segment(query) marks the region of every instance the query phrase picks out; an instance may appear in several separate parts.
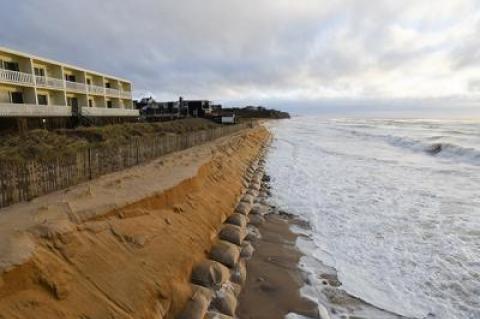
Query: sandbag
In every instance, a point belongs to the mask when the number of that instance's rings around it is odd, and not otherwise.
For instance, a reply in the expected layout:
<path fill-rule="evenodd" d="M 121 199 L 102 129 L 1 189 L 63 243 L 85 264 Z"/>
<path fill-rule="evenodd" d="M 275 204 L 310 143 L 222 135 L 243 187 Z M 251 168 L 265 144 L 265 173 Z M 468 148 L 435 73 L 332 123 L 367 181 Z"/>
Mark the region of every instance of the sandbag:
<path fill-rule="evenodd" d="M 237 307 L 237 300 L 234 292 L 226 287 L 222 287 L 220 290 L 215 293 L 215 297 L 212 301 L 212 305 L 215 309 L 224 314 L 230 316 L 235 316 L 235 311 Z"/>
<path fill-rule="evenodd" d="M 248 204 L 252 205 L 254 200 L 254 197 L 251 195 L 246 194 L 246 196 L 245 194 L 241 200 L 241 202 L 244 202 Z"/>
<path fill-rule="evenodd" d="M 247 228 L 247 235 L 245 239 L 249 241 L 253 241 L 261 238 L 262 237 L 260 231 L 255 226 L 251 225 L 250 224 Z"/>
<path fill-rule="evenodd" d="M 261 225 L 265 222 L 265 218 L 261 215 L 255 214 L 250 214 L 249 217 L 249 224 L 256 226 L 260 226 Z"/>
<path fill-rule="evenodd" d="M 193 294 L 189 301 L 188 301 L 186 306 L 178 318 L 181 319 L 204 319 L 213 296 L 213 292 L 209 289 L 203 287 L 192 285 Z"/>
<path fill-rule="evenodd" d="M 254 205 L 261 206 L 267 206 L 268 208 L 268 204 L 269 204 L 266 199 L 267 198 L 260 197 L 256 197 L 254 201 Z M 267 207 L 267 211 L 268 213 L 268 209 Z"/>
<path fill-rule="evenodd" d="M 268 192 L 264 190 L 263 190 L 259 192 L 258 197 L 265 198 L 269 196 Z"/>
<path fill-rule="evenodd" d="M 239 213 L 235 213 L 233 214 L 227 218 L 226 223 L 238 226 L 243 228 L 246 227 L 247 223 L 247 221 L 246 216 Z"/>
<path fill-rule="evenodd" d="M 240 256 L 243 258 L 249 259 L 253 256 L 254 250 L 254 249 L 250 242 L 246 241 L 244 241 L 242 245 Z"/>
<path fill-rule="evenodd" d="M 240 260 L 233 269 L 232 272 L 231 278 L 231 282 L 238 284 L 242 287 L 245 283 L 247 274 L 245 260 Z"/>
<path fill-rule="evenodd" d="M 206 315 L 205 319 L 234 319 L 234 317 L 225 315 L 214 311 L 209 311 Z"/>
<path fill-rule="evenodd" d="M 247 215 L 249 214 L 252 207 L 252 204 L 244 202 L 240 202 L 237 206 L 235 210 L 235 212 L 245 215 Z"/>
<path fill-rule="evenodd" d="M 246 236 L 246 227 L 241 227 L 229 224 L 224 224 L 221 229 L 218 236 L 221 239 L 232 243 L 237 245 L 241 245 L 243 241 Z"/>
<path fill-rule="evenodd" d="M 228 281 L 222 286 L 226 288 L 224 289 L 229 289 L 234 295 L 234 296 L 238 298 L 242 290 L 242 286 L 241 286 L 238 284 L 234 283 L 230 281 Z"/>
<path fill-rule="evenodd" d="M 246 194 L 254 197 L 254 198 L 258 196 L 259 192 L 257 190 L 253 189 L 252 190 L 251 188 L 247 190 Z"/>
<path fill-rule="evenodd" d="M 228 279 L 229 275 L 229 271 L 227 267 L 220 263 L 215 261 L 209 260 L 205 260 L 193 268 L 191 279 L 191 282 L 195 284 L 210 288 L 214 288 L 219 287 L 225 283 Z"/>
<path fill-rule="evenodd" d="M 251 185 L 250 183 L 250 188 L 255 190 L 260 191 L 261 187 L 261 186 L 260 182 L 256 182 L 252 181 Z"/>
<path fill-rule="evenodd" d="M 263 173 L 257 173 L 253 176 L 252 181 L 253 182 L 255 182 L 261 184 L 261 183 L 263 179 Z"/>
<path fill-rule="evenodd" d="M 205 319 L 234 319 L 234 317 L 226 315 L 213 311 L 208 311 L 210 312 L 207 312 Z"/>
<path fill-rule="evenodd" d="M 230 268 L 234 268 L 237 263 L 239 259 L 240 254 L 240 250 L 238 246 L 227 241 L 219 240 L 212 249 L 210 253 L 210 258 L 221 263 L 226 266 Z"/>
<path fill-rule="evenodd" d="M 253 206 L 250 212 L 250 214 L 254 214 L 263 215 L 261 216 L 268 214 L 268 210 L 269 210 L 268 206 L 260 204 L 257 204 Z"/>

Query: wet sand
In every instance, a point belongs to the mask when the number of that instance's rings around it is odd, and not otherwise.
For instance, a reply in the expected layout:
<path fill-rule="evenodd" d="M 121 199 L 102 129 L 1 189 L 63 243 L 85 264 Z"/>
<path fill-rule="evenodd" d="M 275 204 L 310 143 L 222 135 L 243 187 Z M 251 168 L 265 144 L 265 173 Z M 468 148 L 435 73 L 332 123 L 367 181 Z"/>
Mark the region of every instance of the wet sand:
<path fill-rule="evenodd" d="M 247 270 L 248 274 L 246 283 L 239 298 L 239 306 L 236 313 L 240 319 L 276 319 L 283 318 L 289 313 L 296 313 L 311 318 L 318 318 L 318 309 L 315 303 L 300 296 L 299 290 L 304 284 L 304 277 L 298 267 L 298 263 L 303 254 L 295 246 L 295 241 L 298 236 L 290 230 L 290 226 L 295 225 L 302 227 L 302 223 L 293 219 L 287 214 L 271 214 L 266 216 L 266 222 L 259 229 L 262 235 L 261 239 L 256 240 L 253 244 L 256 250 L 252 259 L 247 262 Z"/>

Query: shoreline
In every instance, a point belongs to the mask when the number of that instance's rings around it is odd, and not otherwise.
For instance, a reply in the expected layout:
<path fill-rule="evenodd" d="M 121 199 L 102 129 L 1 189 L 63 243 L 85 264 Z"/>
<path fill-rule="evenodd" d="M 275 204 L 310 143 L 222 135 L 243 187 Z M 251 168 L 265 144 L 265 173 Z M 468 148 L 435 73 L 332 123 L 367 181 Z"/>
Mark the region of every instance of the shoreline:
<path fill-rule="evenodd" d="M 296 246 L 296 241 L 299 236 L 291 230 L 291 226 L 305 227 L 304 223 L 287 214 L 271 213 L 265 217 L 265 222 L 258 227 L 262 237 L 252 242 L 255 252 L 251 260 L 247 261 L 247 268 L 248 274 L 246 283 L 239 297 L 239 306 L 237 313 L 240 319 L 270 319 L 283 318 L 290 313 L 310 318 L 319 318 L 317 304 L 312 301 L 301 296 L 300 290 L 305 284 L 305 275 L 298 265 L 303 254 Z"/>

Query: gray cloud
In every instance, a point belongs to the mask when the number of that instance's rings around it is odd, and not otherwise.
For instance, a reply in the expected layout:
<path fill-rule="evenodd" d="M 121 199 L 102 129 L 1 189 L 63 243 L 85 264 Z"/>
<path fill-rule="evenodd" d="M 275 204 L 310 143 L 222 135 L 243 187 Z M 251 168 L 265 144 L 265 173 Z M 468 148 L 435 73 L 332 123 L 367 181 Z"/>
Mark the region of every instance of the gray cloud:
<path fill-rule="evenodd" d="M 425 98 L 471 94 L 472 73 L 480 68 L 474 61 L 478 61 L 478 29 L 472 32 L 471 26 L 479 22 L 478 8 L 474 0 L 438 1 L 433 5 L 428 1 L 379 1 L 261 0 L 257 1 L 223 0 L 123 0 L 82 0 L 22 0 L 3 4 L 0 13 L 0 44 L 33 53 L 128 78 L 133 81 L 137 95 L 148 92 L 162 98 L 175 98 L 180 95 L 192 97 L 206 97 L 230 103 L 244 102 L 253 103 L 271 102 L 281 104 L 291 100 L 322 101 L 326 98 L 351 99 Z"/>

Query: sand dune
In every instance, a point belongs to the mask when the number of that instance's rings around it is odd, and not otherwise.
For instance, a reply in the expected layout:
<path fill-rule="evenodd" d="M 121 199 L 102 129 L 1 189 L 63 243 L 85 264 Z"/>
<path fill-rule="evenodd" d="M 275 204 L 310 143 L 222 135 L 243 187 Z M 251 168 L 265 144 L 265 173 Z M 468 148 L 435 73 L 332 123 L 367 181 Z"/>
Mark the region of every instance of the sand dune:
<path fill-rule="evenodd" d="M 249 163 L 256 155 L 268 136 L 268 131 L 260 127 L 181 152 L 166 156 L 148 164 L 105 176 L 94 181 L 24 203 L 0 210 L 0 269 L 3 274 L 0 278 L 0 318 L 173 318 L 184 305 L 190 293 L 189 279 L 192 265 L 205 257 L 219 226 L 233 210 L 243 188 L 242 177 Z"/>

